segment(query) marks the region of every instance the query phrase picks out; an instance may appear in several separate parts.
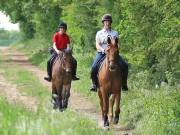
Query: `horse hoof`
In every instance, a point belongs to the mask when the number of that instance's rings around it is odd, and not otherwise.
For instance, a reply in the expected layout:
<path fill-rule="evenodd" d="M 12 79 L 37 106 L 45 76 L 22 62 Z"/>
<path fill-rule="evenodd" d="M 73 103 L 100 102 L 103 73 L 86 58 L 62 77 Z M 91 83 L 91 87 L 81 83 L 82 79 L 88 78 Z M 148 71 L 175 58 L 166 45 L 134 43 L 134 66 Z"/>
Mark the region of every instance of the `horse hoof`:
<path fill-rule="evenodd" d="M 113 124 L 118 124 L 119 118 L 118 117 L 114 117 L 113 122 Z"/>
<path fill-rule="evenodd" d="M 66 108 L 68 107 L 68 104 L 66 102 L 63 106 L 63 108 L 67 109 Z"/>
<path fill-rule="evenodd" d="M 58 109 L 58 105 L 57 104 L 53 104 L 53 108 L 54 110 Z"/>
<path fill-rule="evenodd" d="M 105 126 L 102 128 L 106 131 L 109 130 L 109 126 Z"/>
<path fill-rule="evenodd" d="M 54 111 L 55 110 L 59 108 L 57 106 L 53 106 Z"/>
<path fill-rule="evenodd" d="M 65 110 L 62 108 L 58 110 L 61 112 L 63 112 Z"/>
<path fill-rule="evenodd" d="M 104 127 L 109 127 L 109 122 L 107 121 L 105 122 L 104 123 Z"/>

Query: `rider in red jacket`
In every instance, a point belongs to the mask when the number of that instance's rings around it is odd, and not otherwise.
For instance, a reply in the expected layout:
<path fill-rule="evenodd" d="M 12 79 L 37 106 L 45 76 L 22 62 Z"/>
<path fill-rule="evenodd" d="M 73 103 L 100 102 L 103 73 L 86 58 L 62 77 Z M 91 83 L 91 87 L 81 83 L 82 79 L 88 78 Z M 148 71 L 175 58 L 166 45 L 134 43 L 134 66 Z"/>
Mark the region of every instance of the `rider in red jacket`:
<path fill-rule="evenodd" d="M 57 56 L 60 52 L 62 50 L 70 48 L 70 41 L 69 37 L 66 33 L 67 28 L 67 24 L 65 23 L 60 23 L 58 27 L 59 31 L 55 33 L 52 40 L 53 42 L 53 49 L 51 50 L 52 56 L 48 62 L 47 63 L 47 69 L 48 77 L 44 77 L 44 79 L 50 82 L 52 77 L 52 66 L 53 62 Z M 75 58 L 73 56 L 72 62 L 73 66 L 72 75 L 72 79 L 75 80 L 79 80 L 78 76 L 77 78 L 76 76 L 77 62 Z"/>

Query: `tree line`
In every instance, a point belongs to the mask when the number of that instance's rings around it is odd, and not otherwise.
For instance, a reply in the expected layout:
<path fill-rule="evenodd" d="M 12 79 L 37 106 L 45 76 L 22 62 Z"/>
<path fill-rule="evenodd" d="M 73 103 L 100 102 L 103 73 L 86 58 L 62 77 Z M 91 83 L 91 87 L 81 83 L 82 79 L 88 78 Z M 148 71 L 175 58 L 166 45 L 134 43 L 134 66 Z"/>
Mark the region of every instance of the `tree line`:
<path fill-rule="evenodd" d="M 109 12 L 113 18 L 113 23 L 112 27 L 119 32 L 121 44 L 121 52 L 126 59 L 128 60 L 129 64 L 134 66 L 135 71 L 143 70 L 147 70 L 150 83 L 154 84 L 158 84 L 162 81 L 165 81 L 173 85 L 178 79 L 180 75 L 179 66 L 180 56 L 180 20 L 179 22 L 180 2 L 176 0 L 112 0 L 0 0 L 0 8 L 5 14 L 9 15 L 12 22 L 20 24 L 20 30 L 23 35 L 24 39 L 30 39 L 37 38 L 42 39 L 49 44 L 51 41 L 52 36 L 60 22 L 65 21 L 68 25 L 68 32 L 71 37 L 73 46 L 76 51 L 85 55 L 88 52 L 93 52 L 95 49 L 95 35 L 97 31 L 101 29 L 102 25 L 101 20 L 102 15 Z"/>

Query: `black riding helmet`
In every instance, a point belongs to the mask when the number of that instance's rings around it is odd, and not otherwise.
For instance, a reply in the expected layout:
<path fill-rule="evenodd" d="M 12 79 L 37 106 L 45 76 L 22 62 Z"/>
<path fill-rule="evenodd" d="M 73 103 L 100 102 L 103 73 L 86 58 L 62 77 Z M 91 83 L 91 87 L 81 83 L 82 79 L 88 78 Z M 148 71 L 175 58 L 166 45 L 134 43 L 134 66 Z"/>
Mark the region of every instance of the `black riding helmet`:
<path fill-rule="evenodd" d="M 102 18 L 102 23 L 105 21 L 110 21 L 112 24 L 112 16 L 109 14 L 104 14 Z"/>
<path fill-rule="evenodd" d="M 67 24 L 63 22 L 59 24 L 58 27 L 59 28 L 65 28 L 63 29 L 67 30 Z"/>

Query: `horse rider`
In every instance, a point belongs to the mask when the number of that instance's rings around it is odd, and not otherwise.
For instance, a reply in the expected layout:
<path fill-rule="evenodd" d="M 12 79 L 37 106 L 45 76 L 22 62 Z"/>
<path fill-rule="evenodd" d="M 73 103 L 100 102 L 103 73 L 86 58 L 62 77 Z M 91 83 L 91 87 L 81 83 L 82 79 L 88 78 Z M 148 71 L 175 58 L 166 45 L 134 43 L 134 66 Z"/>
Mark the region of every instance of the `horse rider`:
<path fill-rule="evenodd" d="M 103 25 L 103 29 L 97 32 L 96 37 L 96 46 L 97 52 L 96 56 L 92 65 L 91 72 L 92 86 L 90 90 L 95 92 L 97 91 L 98 79 L 97 77 L 98 71 L 100 64 L 104 58 L 106 54 L 105 54 L 107 47 L 108 43 L 107 42 L 107 37 L 110 36 L 112 38 L 118 38 L 118 32 L 111 29 L 112 20 L 112 16 L 109 14 L 105 14 L 104 16 L 103 14 L 102 21 Z M 127 91 L 128 89 L 127 84 L 128 70 L 128 66 L 127 62 L 124 61 L 120 55 L 119 56 L 119 63 L 122 69 L 122 90 Z"/>
<path fill-rule="evenodd" d="M 49 50 L 51 54 L 52 54 L 50 59 L 48 60 L 47 65 L 47 70 L 48 76 L 46 77 L 44 77 L 44 79 L 50 82 L 52 78 L 52 66 L 55 59 L 58 55 L 60 52 L 61 51 L 65 50 L 66 49 L 70 49 L 70 40 L 68 34 L 66 34 L 67 26 L 67 24 L 63 22 L 58 25 L 58 29 L 56 33 L 54 35 L 52 40 L 53 42 L 53 48 L 52 48 Z M 77 62 L 75 58 L 73 56 L 72 63 L 72 67 L 73 65 L 72 72 L 72 80 L 79 80 L 78 76 L 77 78 L 76 76 Z"/>

